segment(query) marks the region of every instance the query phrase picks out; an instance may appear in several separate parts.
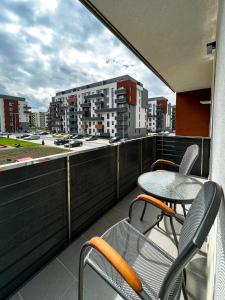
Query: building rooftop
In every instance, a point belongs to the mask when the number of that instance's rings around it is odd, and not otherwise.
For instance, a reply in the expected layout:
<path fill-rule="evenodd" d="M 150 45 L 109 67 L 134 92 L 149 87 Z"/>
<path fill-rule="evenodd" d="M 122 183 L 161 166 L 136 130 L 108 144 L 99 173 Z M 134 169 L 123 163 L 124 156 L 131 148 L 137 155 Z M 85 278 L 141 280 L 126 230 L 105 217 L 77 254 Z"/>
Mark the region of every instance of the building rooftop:
<path fill-rule="evenodd" d="M 26 99 L 22 97 L 15 96 L 7 95 L 0 94 L 0 98 L 11 100 L 25 101 Z"/>
<path fill-rule="evenodd" d="M 128 75 L 124 75 L 122 76 L 116 77 L 109 79 L 93 83 L 89 84 L 88 84 L 74 88 L 67 90 L 61 91 L 56 93 L 56 96 L 58 96 L 66 94 L 73 92 L 78 92 L 76 91 L 84 90 L 86 89 L 95 87 L 100 86 L 107 84 L 108 84 L 119 81 L 126 80 L 130 80 L 136 82 L 138 85 L 143 86 L 140 82 Z"/>

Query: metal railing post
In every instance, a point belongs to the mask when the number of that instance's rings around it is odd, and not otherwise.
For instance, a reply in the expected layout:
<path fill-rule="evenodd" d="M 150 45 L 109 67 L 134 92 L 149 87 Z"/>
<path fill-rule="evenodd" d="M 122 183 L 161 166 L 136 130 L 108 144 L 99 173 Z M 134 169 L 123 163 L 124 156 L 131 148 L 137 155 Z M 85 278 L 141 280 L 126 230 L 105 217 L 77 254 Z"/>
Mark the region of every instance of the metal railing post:
<path fill-rule="evenodd" d="M 142 143 L 144 138 L 140 139 L 140 162 L 141 160 L 140 167 L 140 174 L 142 174 L 143 170 L 143 160 L 142 162 L 143 158 L 143 152 L 142 154 L 143 147 Z"/>
<path fill-rule="evenodd" d="M 201 152 L 201 178 L 203 174 L 203 157 L 204 151 L 203 150 L 204 142 L 202 137 L 201 149 L 202 147 Z"/>
<path fill-rule="evenodd" d="M 67 156 L 67 169 L 66 167 L 67 173 L 67 224 L 68 236 L 69 242 L 71 239 L 71 200 L 70 183 L 70 158 L 71 157 Z"/>
<path fill-rule="evenodd" d="M 117 178 L 116 182 L 117 186 L 117 199 L 118 201 L 120 197 L 119 188 L 119 179 L 120 171 L 119 156 L 119 144 L 115 147 L 117 147 L 116 162 L 117 168 L 116 167 L 117 173 L 116 177 L 117 176 L 116 180 Z"/>

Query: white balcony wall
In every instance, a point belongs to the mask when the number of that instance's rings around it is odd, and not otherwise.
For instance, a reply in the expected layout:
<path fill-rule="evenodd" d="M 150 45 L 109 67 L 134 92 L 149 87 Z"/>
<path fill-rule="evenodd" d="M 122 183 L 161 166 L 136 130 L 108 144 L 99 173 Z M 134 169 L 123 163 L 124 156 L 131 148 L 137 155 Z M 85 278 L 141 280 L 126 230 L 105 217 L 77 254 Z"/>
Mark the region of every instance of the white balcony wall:
<path fill-rule="evenodd" d="M 212 171 L 211 169 L 212 180 L 217 181 L 222 187 L 225 192 L 225 132 L 225 125 L 225 0 L 219 0 L 219 10 L 217 33 L 217 47 L 215 71 L 215 78 L 213 107 L 212 130 Z M 214 227 L 214 234 L 211 234 L 211 247 L 213 244 L 214 250 L 214 257 L 211 256 L 211 261 L 215 263 L 211 268 L 211 274 L 214 280 L 211 280 L 208 293 L 208 299 L 221 300 L 225 299 L 225 224 L 225 203 L 223 199 L 217 220 L 217 222 Z"/>

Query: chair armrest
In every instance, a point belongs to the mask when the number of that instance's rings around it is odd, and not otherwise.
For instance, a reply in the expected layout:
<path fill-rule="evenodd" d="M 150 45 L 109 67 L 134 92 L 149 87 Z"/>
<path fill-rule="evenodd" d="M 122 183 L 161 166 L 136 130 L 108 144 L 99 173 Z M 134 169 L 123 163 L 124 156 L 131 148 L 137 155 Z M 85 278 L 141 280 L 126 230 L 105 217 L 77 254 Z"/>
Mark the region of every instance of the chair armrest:
<path fill-rule="evenodd" d="M 100 237 L 94 237 L 89 240 L 88 244 L 102 254 L 106 259 L 119 273 L 132 289 L 137 293 L 142 291 L 143 290 L 141 281 L 136 273 L 133 269 L 120 255 L 120 254 L 105 241 Z"/>
<path fill-rule="evenodd" d="M 175 216 L 176 214 L 176 213 L 172 208 L 167 205 L 162 201 L 158 199 L 148 195 L 144 194 L 140 194 L 136 199 L 135 201 L 143 201 L 147 202 L 156 207 L 160 208 L 165 213 L 170 216 Z"/>
<path fill-rule="evenodd" d="M 158 164 L 162 164 L 160 163 L 165 164 L 166 164 L 171 166 L 179 168 L 179 165 L 171 161 L 163 159 L 159 159 L 155 161 L 151 166 L 151 171 L 153 171 L 157 165 Z"/>

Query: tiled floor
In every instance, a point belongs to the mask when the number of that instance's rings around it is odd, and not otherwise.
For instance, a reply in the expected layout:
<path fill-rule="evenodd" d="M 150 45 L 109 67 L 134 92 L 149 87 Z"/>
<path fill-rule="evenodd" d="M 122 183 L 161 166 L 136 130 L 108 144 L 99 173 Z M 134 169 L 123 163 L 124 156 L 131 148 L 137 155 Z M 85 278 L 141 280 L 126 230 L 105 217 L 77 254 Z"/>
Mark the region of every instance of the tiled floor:
<path fill-rule="evenodd" d="M 53 300 L 57 299 L 66 300 L 77 300 L 78 268 L 79 253 L 81 245 L 92 236 L 97 235 L 101 235 L 105 230 L 118 221 L 128 216 L 128 208 L 131 202 L 140 191 L 135 189 L 87 230 L 65 250 L 52 261 L 38 274 L 14 295 L 10 300 Z M 206 277 L 206 257 L 199 255 L 193 259 L 188 268 L 188 289 L 189 299 L 205 300 Z M 118 300 L 123 299 L 117 294 L 100 278 L 90 268 L 86 267 L 84 284 L 85 286 L 84 295 L 84 299 L 95 300 Z M 176 248 L 171 237 L 170 227 L 167 220 L 160 223 L 160 227 L 154 229 L 147 235 L 165 249 L 172 255 L 176 255 Z M 144 226 L 134 218 L 135 226 L 139 228 Z M 141 208 L 137 206 L 134 214 L 136 217 Z M 175 229 L 179 232 L 180 227 Z M 146 216 L 148 219 L 148 211 Z"/>

